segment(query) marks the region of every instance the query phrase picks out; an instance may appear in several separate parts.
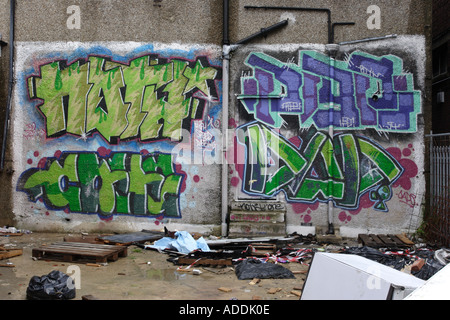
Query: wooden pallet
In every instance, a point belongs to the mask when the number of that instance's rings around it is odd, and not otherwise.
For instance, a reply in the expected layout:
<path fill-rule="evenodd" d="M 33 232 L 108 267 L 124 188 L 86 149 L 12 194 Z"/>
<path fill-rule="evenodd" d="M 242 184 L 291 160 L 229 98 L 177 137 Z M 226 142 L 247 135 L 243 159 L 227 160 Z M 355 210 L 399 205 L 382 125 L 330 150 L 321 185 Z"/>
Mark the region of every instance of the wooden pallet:
<path fill-rule="evenodd" d="M 406 237 L 407 236 L 402 235 L 398 235 L 388 234 L 384 235 L 380 234 L 377 235 L 373 234 L 358 234 L 358 241 L 362 243 L 363 245 L 376 248 L 406 248 L 410 247 L 415 244 Z"/>
<path fill-rule="evenodd" d="M 94 261 L 97 263 L 104 263 L 108 261 L 116 261 L 119 257 L 123 257 L 127 256 L 127 246 L 121 246 L 98 244 L 75 242 L 60 242 L 32 249 L 32 257 L 43 259 L 70 262 L 90 262 Z"/>

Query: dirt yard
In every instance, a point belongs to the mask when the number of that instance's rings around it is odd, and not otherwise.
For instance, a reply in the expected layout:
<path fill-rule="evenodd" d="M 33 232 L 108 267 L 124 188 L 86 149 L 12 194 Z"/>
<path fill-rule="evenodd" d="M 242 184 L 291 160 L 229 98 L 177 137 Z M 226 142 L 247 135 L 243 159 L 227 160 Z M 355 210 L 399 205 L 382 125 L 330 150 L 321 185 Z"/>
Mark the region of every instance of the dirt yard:
<path fill-rule="evenodd" d="M 23 255 L 1 260 L 3 266 L 9 262 L 13 265 L 0 267 L 0 300 L 26 300 L 26 292 L 30 279 L 34 276 L 43 276 L 54 270 L 59 270 L 78 279 L 75 300 L 81 300 L 83 296 L 89 296 L 101 300 L 299 300 L 299 295 L 308 269 L 307 265 L 295 262 L 282 265 L 294 272 L 296 279 L 261 279 L 256 285 L 250 280 L 238 280 L 233 267 L 206 267 L 198 266 L 187 271 L 177 270 L 180 266 L 168 261 L 169 255 L 152 250 L 144 249 L 135 245 L 128 246 L 127 255 L 104 265 L 95 264 L 64 262 L 32 258 L 32 249 L 42 245 L 63 241 L 67 234 L 47 233 L 32 233 L 19 236 L 0 237 L 0 244 L 7 248 L 23 248 Z M 193 274 L 192 269 L 199 269 L 201 274 Z"/>

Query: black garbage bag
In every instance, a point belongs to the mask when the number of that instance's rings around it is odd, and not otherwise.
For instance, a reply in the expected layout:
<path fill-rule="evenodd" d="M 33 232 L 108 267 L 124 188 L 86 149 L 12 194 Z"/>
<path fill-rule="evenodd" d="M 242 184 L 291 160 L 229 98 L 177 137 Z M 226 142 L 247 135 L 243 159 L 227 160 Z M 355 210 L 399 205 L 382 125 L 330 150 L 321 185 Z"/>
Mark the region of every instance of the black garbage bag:
<path fill-rule="evenodd" d="M 370 247 L 364 246 L 362 247 L 350 247 L 345 249 L 342 253 L 347 254 L 351 254 L 358 255 L 387 266 L 392 267 L 397 270 L 401 270 L 403 268 L 408 264 L 411 263 L 411 258 L 405 256 L 401 256 L 389 255 L 384 253 L 377 249 Z"/>
<path fill-rule="evenodd" d="M 252 279 L 256 278 L 261 279 L 286 279 L 295 278 L 294 274 L 288 269 L 278 264 L 268 263 L 264 263 L 259 260 L 253 259 L 247 259 L 238 263 L 235 267 L 235 273 L 239 280 Z"/>
<path fill-rule="evenodd" d="M 75 298 L 76 293 L 75 290 L 75 286 L 72 278 L 60 271 L 55 270 L 46 275 L 40 277 L 36 276 L 32 277 L 27 288 L 27 299 L 34 300 L 66 300 Z"/>
<path fill-rule="evenodd" d="M 418 278 L 419 278 L 426 281 L 439 271 L 444 267 L 439 261 L 432 259 L 426 259 L 426 261 L 422 268 L 418 271 L 411 271 L 412 274 Z"/>

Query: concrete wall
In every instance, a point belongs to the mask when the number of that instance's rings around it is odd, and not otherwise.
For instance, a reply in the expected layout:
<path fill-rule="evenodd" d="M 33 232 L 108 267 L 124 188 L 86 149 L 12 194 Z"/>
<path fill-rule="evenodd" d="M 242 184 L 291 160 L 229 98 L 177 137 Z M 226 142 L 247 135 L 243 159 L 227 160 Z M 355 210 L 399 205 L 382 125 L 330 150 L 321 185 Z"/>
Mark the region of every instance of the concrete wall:
<path fill-rule="evenodd" d="M 18 1 L 15 18 L 15 82 L 7 154 L 2 179 L 8 187 L 1 199 L 5 209 L 2 220 L 31 230 L 131 230 L 167 228 L 219 233 L 222 217 L 221 197 L 223 84 L 222 35 L 222 1 L 137 0 L 133 1 Z M 339 46 L 335 57 L 330 57 L 325 45 L 329 39 L 326 13 L 291 10 L 245 9 L 244 5 L 273 5 L 272 1 L 230 1 L 230 41 L 235 42 L 284 19 L 290 19 L 286 27 L 237 48 L 230 58 L 228 142 L 228 206 L 238 203 L 262 204 L 281 203 L 286 212 L 287 231 L 308 232 L 311 227 L 327 225 L 330 213 L 334 224 L 349 235 L 364 231 L 401 232 L 411 227 L 411 216 L 418 220 L 423 210 L 426 159 L 423 138 L 429 124 L 429 57 L 430 1 L 354 1 L 303 1 L 302 7 L 330 8 L 332 22 L 355 22 L 353 26 L 335 26 L 334 43 L 398 33 L 395 38 Z M 1 34 L 8 35 L 9 1 L 2 1 Z M 334 104 L 333 131 L 329 130 L 329 104 Z M 2 53 L 1 70 L 6 79 L 8 66 Z M 298 6 L 297 1 L 284 1 L 283 6 Z M 1 79 L 2 91 L 7 92 L 7 81 Z M 334 157 L 330 158 L 329 146 L 334 148 Z"/>
<path fill-rule="evenodd" d="M 260 8 L 240 8 L 234 10 L 233 31 L 234 42 L 244 38 L 249 29 L 267 26 L 288 18 L 288 26 L 239 48 L 232 55 L 232 112 L 230 116 L 236 131 L 235 152 L 239 155 L 231 177 L 230 199 L 242 203 L 251 202 L 257 206 L 248 206 L 250 213 L 263 202 L 282 203 L 286 210 L 286 223 L 288 232 L 309 233 L 319 227 L 325 232 L 330 221 L 343 235 L 356 237 L 359 232 L 380 233 L 408 232 L 418 227 L 425 207 L 426 164 L 424 134 L 429 131 L 430 120 L 429 69 L 430 2 L 404 1 L 347 1 L 343 2 L 309 1 L 302 2 L 302 7 L 329 8 L 331 12 L 331 23 L 354 21 L 354 25 L 335 25 L 334 43 L 340 44 L 332 56 L 328 50 L 327 15 L 323 11 L 282 10 L 260 7 L 275 5 L 271 2 L 250 1 L 245 5 L 254 5 Z M 393 34 L 397 36 L 375 41 L 372 39 Z M 289 1 L 282 6 L 299 6 Z M 364 39 L 352 45 L 346 42 Z"/>
<path fill-rule="evenodd" d="M 17 226 L 34 230 L 113 230 L 120 231 L 159 228 L 170 223 L 172 229 L 185 229 L 185 225 L 198 226 L 198 231 L 215 229 L 220 220 L 220 164 L 204 165 L 203 156 L 215 152 L 214 130 L 220 129 L 221 102 L 221 1 L 53 1 L 16 1 L 15 90 L 9 137 L 13 170 L 12 187 L 13 213 Z"/>

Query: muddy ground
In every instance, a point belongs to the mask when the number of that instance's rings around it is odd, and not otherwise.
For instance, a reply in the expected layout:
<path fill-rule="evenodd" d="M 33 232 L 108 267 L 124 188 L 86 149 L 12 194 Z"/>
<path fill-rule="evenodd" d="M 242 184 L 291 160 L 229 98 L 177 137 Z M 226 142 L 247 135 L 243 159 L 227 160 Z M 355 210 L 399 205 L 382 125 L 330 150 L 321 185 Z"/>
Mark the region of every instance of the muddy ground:
<path fill-rule="evenodd" d="M 167 260 L 170 255 L 152 250 L 144 249 L 135 245 L 129 245 L 127 249 L 127 256 L 100 266 L 94 266 L 84 263 L 72 263 L 48 260 L 44 259 L 38 260 L 32 258 L 32 249 L 42 245 L 63 241 L 67 234 L 49 233 L 33 233 L 16 236 L 0 237 L 0 243 L 6 248 L 23 248 L 23 255 L 0 261 L 3 265 L 10 261 L 15 267 L 0 267 L 0 300 L 25 300 L 27 288 L 31 277 L 46 275 L 53 270 L 58 270 L 68 274 L 79 272 L 76 276 L 79 281 L 77 285 L 75 300 L 81 300 L 85 295 L 101 300 L 299 300 L 299 295 L 305 279 L 308 265 L 294 262 L 282 265 L 295 273 L 295 279 L 262 279 L 258 284 L 251 284 L 251 280 L 238 280 L 233 267 L 194 267 L 202 272 L 197 275 L 190 271 L 178 271 L 179 266 Z M 218 288 L 227 288 L 224 292 Z"/>

